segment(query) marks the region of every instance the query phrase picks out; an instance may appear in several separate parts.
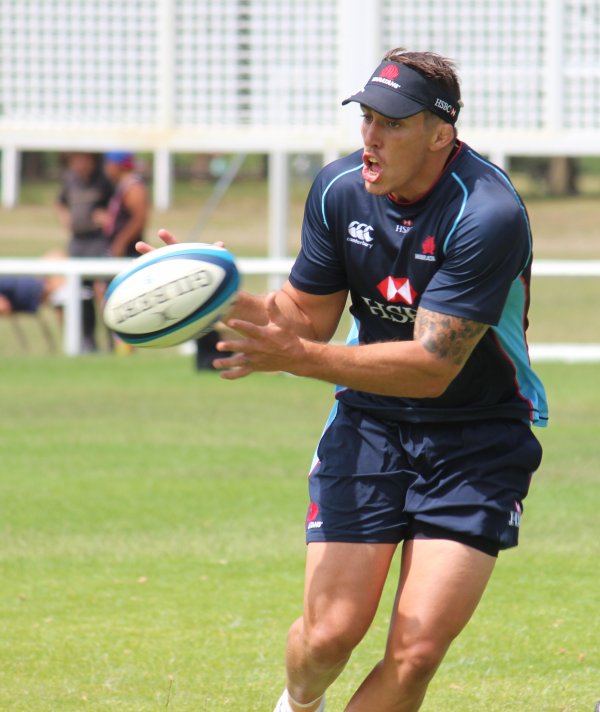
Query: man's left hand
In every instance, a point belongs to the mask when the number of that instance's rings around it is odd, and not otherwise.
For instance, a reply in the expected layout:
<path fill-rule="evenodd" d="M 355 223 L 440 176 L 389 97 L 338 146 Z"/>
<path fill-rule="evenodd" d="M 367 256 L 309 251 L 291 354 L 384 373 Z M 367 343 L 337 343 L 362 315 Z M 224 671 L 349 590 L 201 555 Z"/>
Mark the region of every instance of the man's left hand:
<path fill-rule="evenodd" d="M 216 345 L 219 351 L 234 352 L 232 356 L 214 359 L 213 366 L 222 371 L 221 375 L 223 379 L 233 380 L 247 376 L 254 372 L 263 372 L 284 371 L 298 375 L 306 352 L 306 343 L 293 330 L 290 323 L 282 313 L 276 302 L 276 293 L 271 293 L 264 299 L 269 323 L 262 326 L 244 320 L 230 319 L 225 323 L 242 337 L 221 341 Z"/>

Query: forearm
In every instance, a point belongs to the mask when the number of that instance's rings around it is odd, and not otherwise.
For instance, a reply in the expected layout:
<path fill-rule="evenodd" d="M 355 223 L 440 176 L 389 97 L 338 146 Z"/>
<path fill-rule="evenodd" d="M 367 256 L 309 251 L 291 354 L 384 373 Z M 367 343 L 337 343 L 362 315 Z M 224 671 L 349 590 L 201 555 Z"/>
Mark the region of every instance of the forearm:
<path fill-rule="evenodd" d="M 458 367 L 426 350 L 418 341 L 392 342 L 353 346 L 326 344 L 302 340 L 302 350 L 288 370 L 296 375 L 318 379 L 344 387 L 386 396 L 421 398 L 440 396 L 459 371 Z"/>
<path fill-rule="evenodd" d="M 487 329 L 487 325 L 420 308 L 415 324 L 414 340 L 385 342 L 351 347 L 302 342 L 302 352 L 296 362 L 294 373 L 320 379 L 350 388 L 379 394 L 406 397 L 435 397 L 441 395 L 458 374 Z"/>
<path fill-rule="evenodd" d="M 419 310 L 415 323 L 413 339 L 362 344 L 355 346 L 330 344 L 332 326 L 337 323 L 337 318 L 329 320 L 329 326 L 321 331 L 319 338 L 302 335 L 282 311 L 275 295 L 268 295 L 264 302 L 263 323 L 232 318 L 229 323 L 240 335 L 239 339 L 220 342 L 218 350 L 235 352 L 232 357 L 215 360 L 215 367 L 224 369 L 223 378 L 234 379 L 244 377 L 255 371 L 281 371 L 325 381 L 344 387 L 380 395 L 419 398 L 430 398 L 440 396 L 460 372 L 475 347 L 487 329 L 487 325 L 423 309 Z M 321 303 L 334 306 L 333 315 L 339 314 L 345 297 L 345 292 L 338 292 Z M 314 330 L 321 321 L 318 315 L 325 312 L 313 309 L 312 325 Z"/>
<path fill-rule="evenodd" d="M 71 228 L 71 217 L 69 209 L 62 204 L 57 202 L 56 207 L 56 213 L 59 221 L 63 228 L 70 230 Z"/>

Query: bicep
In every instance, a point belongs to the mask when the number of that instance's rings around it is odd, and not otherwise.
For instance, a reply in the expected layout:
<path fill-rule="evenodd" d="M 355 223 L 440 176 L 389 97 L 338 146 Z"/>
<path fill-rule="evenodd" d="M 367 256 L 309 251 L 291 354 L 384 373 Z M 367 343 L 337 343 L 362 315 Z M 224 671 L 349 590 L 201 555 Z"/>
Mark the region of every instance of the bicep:
<path fill-rule="evenodd" d="M 126 206 L 132 215 L 139 219 L 145 219 L 148 208 L 148 198 L 147 193 L 144 187 L 140 185 L 134 185 L 128 190 L 123 199 Z"/>
<path fill-rule="evenodd" d="M 436 357 L 448 371 L 453 371 L 455 375 L 460 371 L 476 346 L 490 326 L 485 324 L 460 317 L 453 316 L 419 307 L 415 322 L 414 339 L 420 343 L 426 351 Z"/>
<path fill-rule="evenodd" d="M 284 285 L 280 291 L 280 299 L 277 303 L 284 312 L 288 311 L 288 316 L 296 321 L 302 328 L 302 336 L 318 341 L 327 342 L 332 338 L 337 328 L 345 307 L 347 298 L 347 291 L 343 290 L 324 295 L 311 294 L 297 289 L 288 281 Z"/>

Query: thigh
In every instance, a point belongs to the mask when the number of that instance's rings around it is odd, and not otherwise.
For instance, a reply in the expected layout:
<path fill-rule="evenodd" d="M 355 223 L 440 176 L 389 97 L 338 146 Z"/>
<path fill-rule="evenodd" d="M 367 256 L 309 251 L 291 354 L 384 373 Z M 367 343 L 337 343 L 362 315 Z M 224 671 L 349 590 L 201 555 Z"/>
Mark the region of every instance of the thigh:
<path fill-rule="evenodd" d="M 470 619 L 482 596 L 494 567 L 496 558 L 464 544 L 448 540 L 410 540 L 404 543 L 400 580 L 390 630 L 388 653 L 395 654 L 400 650 L 416 646 L 431 647 L 435 655 L 442 656 L 451 642 L 461 631 Z"/>
<path fill-rule="evenodd" d="M 351 646 L 357 644 L 368 629 L 376 612 L 393 556 L 396 548 L 396 544 L 364 544 L 340 542 L 313 542 L 308 545 L 307 552 L 304 600 L 304 628 L 326 627 L 328 636 L 347 637 Z"/>

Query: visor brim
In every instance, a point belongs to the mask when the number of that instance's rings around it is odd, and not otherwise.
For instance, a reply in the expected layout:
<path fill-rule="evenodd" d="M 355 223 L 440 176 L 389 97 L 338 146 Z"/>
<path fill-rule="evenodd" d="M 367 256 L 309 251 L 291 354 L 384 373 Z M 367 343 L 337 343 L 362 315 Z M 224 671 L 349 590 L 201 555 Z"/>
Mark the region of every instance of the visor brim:
<path fill-rule="evenodd" d="M 379 86 L 369 85 L 363 90 L 353 95 L 342 101 L 342 105 L 346 105 L 352 102 L 358 103 L 366 106 L 382 115 L 392 119 L 400 119 L 407 118 L 427 109 L 427 106 L 395 91 Z"/>

